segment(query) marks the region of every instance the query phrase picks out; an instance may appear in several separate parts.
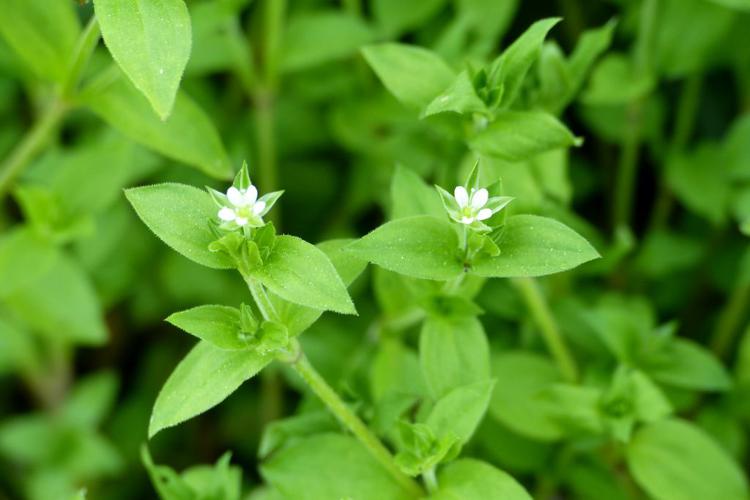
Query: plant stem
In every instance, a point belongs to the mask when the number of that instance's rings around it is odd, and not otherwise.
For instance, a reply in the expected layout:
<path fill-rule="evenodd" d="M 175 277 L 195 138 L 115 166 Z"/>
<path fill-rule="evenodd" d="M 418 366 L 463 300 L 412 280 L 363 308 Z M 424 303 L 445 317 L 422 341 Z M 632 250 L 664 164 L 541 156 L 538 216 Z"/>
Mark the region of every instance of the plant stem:
<path fill-rule="evenodd" d="M 256 280 L 248 276 L 243 276 L 254 300 L 263 318 L 267 320 L 278 321 L 279 317 L 262 284 Z"/>
<path fill-rule="evenodd" d="M 689 77 L 683 85 L 681 92 L 676 115 L 674 130 L 669 153 L 673 154 L 684 149 L 693 133 L 703 82 L 703 75 L 699 73 Z M 659 193 L 653 207 L 649 228 L 649 232 L 662 228 L 666 223 L 674 204 L 673 196 L 662 174 Z"/>
<path fill-rule="evenodd" d="M 54 100 L 46 109 L 38 120 L 13 150 L 0 167 L 0 201 L 7 194 L 16 178 L 45 145 L 53 131 L 63 118 L 68 107 L 59 100 Z"/>
<path fill-rule="evenodd" d="M 359 418 L 351 410 L 340 398 L 309 362 L 301 351 L 298 359 L 291 365 L 307 384 L 314 393 L 325 403 L 328 408 L 344 426 L 348 428 L 370 453 L 406 491 L 416 498 L 423 497 L 423 492 L 419 484 L 400 470 L 394 461 L 393 455 Z"/>
<path fill-rule="evenodd" d="M 575 383 L 578 379 L 578 370 L 576 362 L 566 344 L 544 297 L 536 281 L 531 278 L 515 278 L 513 282 L 521 294 L 533 318 L 540 330 L 550 352 L 554 358 L 563 377 L 570 383 Z"/>
<path fill-rule="evenodd" d="M 91 55 L 99 42 L 100 34 L 100 28 L 96 16 L 92 15 L 89 21 L 81 35 L 76 45 L 66 79 L 61 90 L 61 94 L 64 98 L 68 98 L 72 97 L 80 81 Z"/>
<path fill-rule="evenodd" d="M 438 490 L 438 484 L 436 476 L 435 468 L 434 466 L 426 470 L 422 475 L 423 481 L 425 485 L 428 492 L 433 493 Z"/>
<path fill-rule="evenodd" d="M 741 282 L 736 285 L 729 300 L 721 311 L 711 338 L 711 349 L 720 357 L 724 357 L 734 340 L 740 324 L 745 319 L 747 307 L 750 302 L 750 283 L 746 282 Z"/>

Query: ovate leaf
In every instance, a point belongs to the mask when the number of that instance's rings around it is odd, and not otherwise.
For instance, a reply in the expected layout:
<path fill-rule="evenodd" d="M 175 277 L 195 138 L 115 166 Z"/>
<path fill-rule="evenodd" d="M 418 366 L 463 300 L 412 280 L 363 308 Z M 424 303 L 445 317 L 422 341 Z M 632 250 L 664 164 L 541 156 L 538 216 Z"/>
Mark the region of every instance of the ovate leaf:
<path fill-rule="evenodd" d="M 3 0 L 2 7 L 4 14 L 0 16 L 0 34 L 26 65 L 37 75 L 43 78 L 59 82 L 65 79 L 80 30 L 74 2 L 58 1 L 50 2 L 46 0 Z"/>
<path fill-rule="evenodd" d="M 700 429 L 687 422 L 679 420 L 664 420 L 646 425 L 635 434 L 627 449 L 627 460 L 630 470 L 636 481 L 654 500 L 700 500 L 710 498 L 747 499 L 750 494 L 745 476 L 742 470 L 719 445 Z"/>
<path fill-rule="evenodd" d="M 166 244 L 189 259 L 211 268 L 226 269 L 233 267 L 228 257 L 224 254 L 209 251 L 208 247 L 216 238 L 209 229 L 209 220 L 216 218 L 217 207 L 206 192 L 191 186 L 171 183 L 166 183 L 128 189 L 125 194 L 141 220 Z"/>
<path fill-rule="evenodd" d="M 168 157 L 192 166 L 213 177 L 224 179 L 231 179 L 232 169 L 218 133 L 211 120 L 201 108 L 183 92 L 178 94 L 171 114 L 168 119 L 162 120 L 153 114 L 146 99 L 124 78 L 119 77 L 112 81 L 104 81 L 84 91 L 81 101 L 110 125 L 132 139 Z"/>
<path fill-rule="evenodd" d="M 95 14 L 100 25 L 103 39 L 114 59 L 133 83 L 147 98 L 153 108 L 163 120 L 171 114 L 182 75 L 189 58 L 192 40 L 190 18 L 187 8 L 183 0 L 94 0 Z"/>
<path fill-rule="evenodd" d="M 313 245 L 297 237 L 283 235 L 276 238 L 272 252 L 257 274 L 257 278 L 276 295 L 291 302 L 316 309 L 333 311 L 345 314 L 354 314 L 356 311 L 345 286 L 333 265 L 325 253 Z"/>
<path fill-rule="evenodd" d="M 463 266 L 458 257 L 458 235 L 447 221 L 430 216 L 415 216 L 400 219 L 384 224 L 349 246 L 349 250 L 359 257 L 389 270 L 405 275 L 423 279 L 446 280 L 457 277 L 463 270 Z"/>
<path fill-rule="evenodd" d="M 218 305 L 204 305 L 171 314 L 166 321 L 183 330 L 222 349 L 248 349 L 248 343 L 240 337 L 240 312 L 237 308 Z"/>
<path fill-rule="evenodd" d="M 405 500 L 411 498 L 354 438 L 338 434 L 322 434 L 299 440 L 279 451 L 260 467 L 262 476 L 281 493 L 284 498 L 292 498 L 300 500 L 311 500 L 355 498 L 359 500 L 380 500 L 384 499 Z"/>
<path fill-rule="evenodd" d="M 531 215 L 519 215 L 508 218 L 498 245 L 501 251 L 500 256 L 479 258 L 472 266 L 470 273 L 486 277 L 506 277 L 539 276 L 568 270 L 599 257 L 598 253 L 582 236 L 563 224 L 552 219 Z"/>
<path fill-rule="evenodd" d="M 494 380 L 487 380 L 458 387 L 452 390 L 437 401 L 426 422 L 435 432 L 437 436 L 453 435 L 462 444 L 466 443 L 471 437 L 484 416 L 488 406 L 495 382 Z"/>
<path fill-rule="evenodd" d="M 445 211 L 435 188 L 426 184 L 415 171 L 398 165 L 393 175 L 390 188 L 392 201 L 391 212 L 391 218 L 396 219 L 420 215 L 432 215 L 436 217 L 444 217 Z"/>
<path fill-rule="evenodd" d="M 456 388 L 469 384 L 488 380 L 490 375 L 489 362 L 489 345 L 482 325 L 476 317 L 452 318 L 451 319 L 433 318 L 426 320 L 420 333 L 419 350 L 420 361 L 424 378 L 433 397 L 439 398 Z"/>
<path fill-rule="evenodd" d="M 261 355 L 251 350 L 223 350 L 201 340 L 176 367 L 160 391 L 154 406 L 149 424 L 149 437 L 153 436 L 161 430 L 181 423 L 217 405 L 236 390 L 243 382 L 251 378 L 272 361 L 273 357 Z"/>
<path fill-rule="evenodd" d="M 473 459 L 462 459 L 449 465 L 442 470 L 438 477 L 439 490 L 430 496 L 430 500 L 531 500 L 531 496 L 526 491 L 513 477 L 489 464 Z"/>
<path fill-rule="evenodd" d="M 470 146 L 480 153 L 510 161 L 519 161 L 526 160 L 538 154 L 556 149 L 579 145 L 583 142 L 574 136 L 562 123 L 553 116 L 541 111 L 506 111 L 499 114 L 487 128 L 480 132 L 469 141 Z"/>
<path fill-rule="evenodd" d="M 1 297 L 28 283 L 32 282 L 52 266 L 58 253 L 54 245 L 40 237 L 28 227 L 22 226 L 5 232 L 0 238 L 0 293 Z"/>
<path fill-rule="evenodd" d="M 436 54 L 424 48 L 396 43 L 384 43 L 363 48 L 363 55 L 388 90 L 398 99 L 408 105 L 419 108 L 426 106 L 437 96 L 452 83 L 455 75 L 445 62 Z"/>

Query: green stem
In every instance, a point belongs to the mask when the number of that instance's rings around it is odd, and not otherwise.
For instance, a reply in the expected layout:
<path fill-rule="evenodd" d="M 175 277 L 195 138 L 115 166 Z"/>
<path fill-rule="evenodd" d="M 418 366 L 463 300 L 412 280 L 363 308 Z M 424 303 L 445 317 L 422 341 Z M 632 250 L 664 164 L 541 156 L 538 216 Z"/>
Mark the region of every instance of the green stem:
<path fill-rule="evenodd" d="M 63 84 L 61 91 L 61 95 L 67 99 L 72 97 L 81 79 L 88 62 L 99 41 L 100 35 L 100 28 L 95 15 L 93 14 L 80 37 L 75 48 L 66 80 Z"/>
<path fill-rule="evenodd" d="M 395 463 L 393 455 L 359 418 L 348 407 L 308 361 L 304 354 L 300 351 L 298 359 L 291 365 L 307 384 L 314 393 L 325 403 L 328 408 L 344 426 L 348 428 L 370 453 L 406 491 L 416 498 L 423 497 L 422 489 L 417 482 L 402 472 Z"/>
<path fill-rule="evenodd" d="M 270 300 L 262 284 L 256 280 L 248 276 L 243 276 L 250 292 L 263 318 L 272 321 L 279 321 L 279 317 L 272 302 Z"/>
<path fill-rule="evenodd" d="M 435 493 L 438 489 L 438 485 L 435 468 L 434 466 L 423 472 L 422 477 L 427 490 L 430 493 Z"/>
<path fill-rule="evenodd" d="M 27 166 L 46 144 L 53 132 L 64 116 L 68 107 L 59 100 L 55 100 L 43 113 L 39 119 L 27 133 L 21 141 L 13 150 L 0 167 L 0 201 L 11 188 L 16 178 Z"/>
<path fill-rule="evenodd" d="M 711 349 L 720 357 L 724 357 L 727 353 L 729 348 L 732 344 L 739 329 L 739 325 L 745 318 L 748 305 L 750 302 L 750 283 L 744 282 L 738 284 L 734 289 L 729 300 L 720 313 L 714 330 L 711 339 Z"/>
<path fill-rule="evenodd" d="M 693 133 L 703 84 L 703 75 L 699 73 L 689 77 L 683 85 L 681 92 L 676 115 L 673 135 L 670 147 L 670 153 L 678 152 L 684 149 Z M 662 176 L 658 195 L 654 205 L 649 226 L 649 232 L 665 227 L 674 204 L 674 198 L 663 176 Z"/>
<path fill-rule="evenodd" d="M 568 382 L 575 383 L 578 379 L 578 370 L 576 362 L 566 344 L 543 295 L 536 281 L 531 278 L 516 278 L 513 282 L 521 294 L 533 318 L 540 330 L 547 346 L 557 364 L 562 375 Z"/>

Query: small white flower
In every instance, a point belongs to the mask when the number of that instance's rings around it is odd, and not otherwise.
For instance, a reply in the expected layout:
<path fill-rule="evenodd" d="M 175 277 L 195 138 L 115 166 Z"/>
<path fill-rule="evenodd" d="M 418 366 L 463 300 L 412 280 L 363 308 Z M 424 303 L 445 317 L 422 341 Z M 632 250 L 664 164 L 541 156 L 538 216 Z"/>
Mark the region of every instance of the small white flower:
<path fill-rule="evenodd" d="M 263 225 L 262 217 L 267 212 L 268 204 L 264 199 L 258 199 L 258 192 L 256 186 L 250 185 L 247 189 L 239 189 L 233 186 L 228 189 L 226 193 L 226 198 L 231 206 L 222 206 L 218 212 L 218 218 L 225 222 L 233 222 L 241 227 L 249 224 L 254 227 Z"/>
<path fill-rule="evenodd" d="M 486 188 L 472 189 L 470 194 L 464 186 L 457 186 L 454 191 L 454 197 L 459 208 L 457 221 L 464 224 L 469 225 L 477 221 L 482 221 L 488 219 L 493 215 L 493 211 L 489 208 L 484 208 L 489 199 L 489 194 Z"/>

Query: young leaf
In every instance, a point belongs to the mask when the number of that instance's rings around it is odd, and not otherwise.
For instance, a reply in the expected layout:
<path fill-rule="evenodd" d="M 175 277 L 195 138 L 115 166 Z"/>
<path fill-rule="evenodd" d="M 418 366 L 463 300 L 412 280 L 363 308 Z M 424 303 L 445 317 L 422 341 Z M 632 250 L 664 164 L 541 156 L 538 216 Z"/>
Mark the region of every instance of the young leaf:
<path fill-rule="evenodd" d="M 406 104 L 420 109 L 427 105 L 437 96 L 451 84 L 455 76 L 453 72 L 439 56 L 429 50 L 419 47 L 396 43 L 383 43 L 362 48 L 363 55 L 388 90 L 398 99 Z"/>
<path fill-rule="evenodd" d="M 392 178 L 390 189 L 392 203 L 391 210 L 391 219 L 396 219 L 420 215 L 431 215 L 437 217 L 443 217 L 445 213 L 438 194 L 433 187 L 427 185 L 413 170 L 397 165 Z"/>
<path fill-rule="evenodd" d="M 490 375 L 489 360 L 489 345 L 482 325 L 476 317 L 463 317 L 465 318 L 442 319 L 428 318 L 422 327 L 419 343 L 419 353 L 423 376 L 433 397 L 439 398 L 456 388 L 469 384 L 488 380 Z"/>
<path fill-rule="evenodd" d="M 494 380 L 486 380 L 458 387 L 450 391 L 437 401 L 426 422 L 435 432 L 436 436 L 454 435 L 460 444 L 465 444 L 471 437 L 484 416 L 487 409 L 495 382 Z"/>
<path fill-rule="evenodd" d="M 518 351 L 509 351 L 492 357 L 492 377 L 498 381 L 495 387 L 489 409 L 490 415 L 517 433 L 539 441 L 553 441 L 562 435 L 560 427 L 545 410 L 546 403 L 539 398 L 540 393 L 561 380 L 560 372 L 548 359 L 533 353 Z"/>
<path fill-rule="evenodd" d="M 143 222 L 166 244 L 189 259 L 205 266 L 217 269 L 228 269 L 234 266 L 225 254 L 210 252 L 208 248 L 210 243 L 216 239 L 209 227 L 209 220 L 216 218 L 217 208 L 208 193 L 195 187 L 179 184 L 166 183 L 127 189 L 125 195 Z"/>
<path fill-rule="evenodd" d="M 363 45 L 373 40 L 373 33 L 369 26 L 363 22 L 360 17 L 336 11 L 327 11 L 323 10 L 312 13 L 305 13 L 293 16 L 285 30 L 281 54 L 280 70 L 285 71 L 296 71 L 351 56 Z M 335 38 L 329 35 L 335 33 Z"/>
<path fill-rule="evenodd" d="M 383 499 L 404 500 L 411 498 L 353 437 L 337 434 L 322 434 L 296 441 L 275 454 L 261 466 L 261 475 L 281 493 L 283 497 L 305 500 L 355 498 L 359 500 L 379 500 Z"/>
<path fill-rule="evenodd" d="M 422 113 L 421 117 L 426 117 L 435 114 L 450 111 L 456 112 L 460 114 L 486 111 L 487 106 L 478 96 L 467 71 L 462 71 L 455 79 L 452 84 L 439 95 L 429 103 Z"/>
<path fill-rule="evenodd" d="M 518 95 L 527 72 L 539 55 L 542 45 L 547 34 L 561 19 L 556 17 L 538 21 L 533 24 L 503 52 L 501 73 L 504 90 L 502 102 L 504 108 L 512 105 Z"/>
<path fill-rule="evenodd" d="M 489 464 L 473 459 L 461 459 L 449 465 L 440 471 L 438 478 L 439 489 L 436 493 L 430 496 L 430 500 L 451 500 L 455 499 L 470 500 L 531 500 L 531 496 L 524 489 L 513 477 Z"/>
<path fill-rule="evenodd" d="M 149 424 L 148 435 L 152 437 L 161 430 L 181 423 L 217 405 L 237 389 L 241 384 L 255 375 L 272 361 L 273 357 L 261 355 L 253 351 L 241 350 L 230 351 L 220 349 L 205 341 L 200 341 L 177 366 L 161 389 L 154 406 Z"/>
<path fill-rule="evenodd" d="M 565 225 L 552 219 L 531 215 L 519 215 L 508 218 L 499 243 L 501 254 L 495 257 L 483 257 L 473 263 L 470 272 L 483 277 L 523 277 L 540 276 L 569 270 L 591 260 L 599 257 L 598 252 L 581 236 Z"/>
<path fill-rule="evenodd" d="M 79 23 L 73 2 L 38 0 L 5 0 L 2 5 L 5 14 L 0 16 L 0 34 L 21 59 L 34 73 L 42 78 L 58 82 L 65 80 L 70 62 L 80 31 Z"/>
<path fill-rule="evenodd" d="M 257 273 L 257 278 L 276 295 L 291 302 L 316 309 L 333 311 L 345 314 L 356 314 L 355 308 L 345 286 L 333 265 L 324 252 L 313 245 L 293 236 L 283 235 L 276 238 L 273 250 L 261 269 Z"/>
<path fill-rule="evenodd" d="M 725 391 L 731 388 L 732 380 L 726 369 L 716 357 L 705 348 L 689 340 L 681 339 L 675 339 L 662 349 L 649 354 L 639 361 L 639 366 L 655 380 L 666 385 L 688 389 L 710 391 Z"/>
<path fill-rule="evenodd" d="M 237 308 L 218 305 L 203 305 L 183 311 L 171 314 L 166 321 L 190 334 L 208 342 L 221 349 L 233 350 L 249 348 L 247 342 L 241 337 L 241 333 L 251 334 L 254 332 L 241 332 L 240 317 L 240 312 Z"/>
<path fill-rule="evenodd" d="M 5 232 L 0 238 L 0 283 L 0 298 L 25 285 L 34 281 L 51 267 L 59 254 L 55 246 L 51 243 L 44 240 L 28 227 L 20 226 Z"/>
<path fill-rule="evenodd" d="M 131 139 L 144 145 L 168 157 L 192 166 L 215 178 L 230 179 L 232 174 L 232 168 L 218 133 L 212 121 L 200 107 L 184 93 L 178 93 L 171 116 L 167 119 L 161 120 L 153 114 L 146 99 L 124 78 L 118 77 L 113 81 L 108 81 L 85 90 L 80 100 L 110 125 Z"/>
<path fill-rule="evenodd" d="M 114 59 L 135 86 L 146 96 L 154 110 L 164 120 L 170 115 L 184 70 L 189 58 L 192 40 L 190 18 L 187 8 L 183 0 L 95 0 L 94 4 L 96 17 L 100 25 L 103 39 Z"/>
<path fill-rule="evenodd" d="M 700 429 L 687 422 L 679 420 L 664 420 L 646 425 L 635 434 L 627 449 L 627 461 L 630 471 L 639 485 L 645 489 L 648 494 L 656 500 L 724 498 L 729 499 L 746 499 L 750 494 L 744 472 L 726 453 L 722 448 Z"/>
<path fill-rule="evenodd" d="M 34 280 L 19 288 L 5 298 L 7 306 L 32 328 L 51 338 L 64 339 L 69 341 L 87 345 L 101 345 L 107 341 L 107 328 L 103 318 L 100 304 L 96 292 L 87 275 L 77 262 L 61 253 L 55 260 L 54 264 Z"/>
<path fill-rule="evenodd" d="M 400 219 L 386 223 L 350 245 L 348 249 L 359 257 L 389 270 L 412 277 L 437 280 L 447 280 L 457 277 L 463 270 L 463 266 L 458 257 L 458 237 L 452 226 L 446 221 L 430 216 L 415 216 Z"/>
<path fill-rule="evenodd" d="M 420 27 L 432 16 L 436 14 L 446 2 L 446 0 L 421 0 L 417 2 L 413 2 L 406 6 L 398 0 L 374 0 L 371 7 L 373 16 L 376 22 L 385 34 L 389 37 L 395 37 L 410 29 Z"/>
<path fill-rule="evenodd" d="M 487 128 L 480 132 L 469 141 L 471 148 L 483 154 L 496 157 L 513 162 L 526 160 L 538 154 L 557 149 L 580 145 L 583 141 L 576 137 L 558 120 L 550 114 L 540 111 L 505 111 L 497 115 L 495 119 Z"/>

